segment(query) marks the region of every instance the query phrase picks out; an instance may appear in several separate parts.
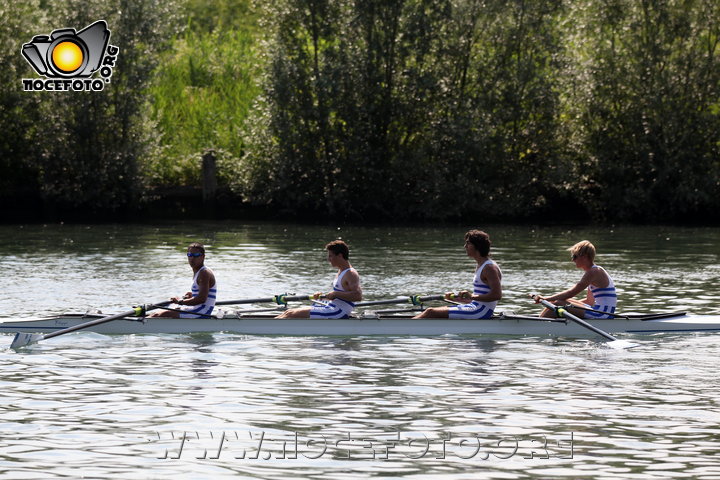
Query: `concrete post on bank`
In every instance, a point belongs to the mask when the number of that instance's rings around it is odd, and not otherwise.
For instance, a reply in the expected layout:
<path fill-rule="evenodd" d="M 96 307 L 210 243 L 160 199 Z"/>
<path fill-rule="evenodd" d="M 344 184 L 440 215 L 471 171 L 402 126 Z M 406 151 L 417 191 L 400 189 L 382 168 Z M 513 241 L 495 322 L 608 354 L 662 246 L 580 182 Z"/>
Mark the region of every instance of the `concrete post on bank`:
<path fill-rule="evenodd" d="M 214 150 L 210 149 L 205 151 L 202 157 L 202 193 L 203 205 L 207 213 L 214 213 L 216 203 L 217 181 L 217 170 L 216 153 Z"/>

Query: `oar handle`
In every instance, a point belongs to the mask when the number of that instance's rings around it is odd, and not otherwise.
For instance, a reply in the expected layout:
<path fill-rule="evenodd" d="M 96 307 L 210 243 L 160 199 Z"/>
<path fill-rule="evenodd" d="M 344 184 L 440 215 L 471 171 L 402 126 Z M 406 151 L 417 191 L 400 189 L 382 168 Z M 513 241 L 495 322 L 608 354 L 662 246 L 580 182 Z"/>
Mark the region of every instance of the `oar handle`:
<path fill-rule="evenodd" d="M 568 311 L 563 307 L 559 307 L 542 298 L 538 295 L 534 295 L 533 298 L 544 306 L 556 312 L 559 317 L 567 318 L 609 340 L 614 341 L 619 341 L 617 338 L 606 332 L 586 322 Z"/>
<path fill-rule="evenodd" d="M 429 295 L 425 296 L 417 295 L 412 295 L 408 296 L 400 296 L 392 299 L 365 301 L 355 303 L 355 307 L 360 307 L 391 304 L 410 303 L 413 305 L 418 306 L 425 302 L 435 300 L 442 300 L 445 295 Z"/>
<path fill-rule="evenodd" d="M 557 312 L 561 308 L 572 307 L 586 311 L 604 314 L 610 316 L 618 318 L 630 318 L 625 315 L 612 313 L 594 309 L 586 307 L 580 305 L 572 304 L 566 305 L 566 307 L 562 307 L 555 305 L 548 301 L 544 299 L 537 294 L 529 294 L 530 297 L 537 302 L 542 304 L 546 307 L 551 309 Z"/>
<path fill-rule="evenodd" d="M 443 300 L 445 296 L 441 294 L 439 295 L 429 295 L 425 296 L 415 295 L 411 296 L 409 300 L 413 305 L 420 305 L 424 302 L 438 300 Z"/>
<path fill-rule="evenodd" d="M 229 300 L 223 301 L 218 301 L 214 304 L 219 306 L 226 305 L 253 304 L 258 303 L 275 303 L 279 305 L 284 305 L 291 301 L 301 301 L 310 299 L 311 295 L 297 295 L 285 293 L 286 294 L 280 294 L 269 297 L 250 299 Z"/>
<path fill-rule="evenodd" d="M 541 299 L 543 298 L 538 294 L 529 293 L 528 296 L 529 297 L 535 301 L 536 303 L 540 303 L 540 302 L 545 299 Z"/>
<path fill-rule="evenodd" d="M 282 294 L 274 296 L 272 301 L 280 305 L 287 305 L 288 302 L 293 301 L 299 301 L 310 300 L 314 295 L 294 295 Z"/>

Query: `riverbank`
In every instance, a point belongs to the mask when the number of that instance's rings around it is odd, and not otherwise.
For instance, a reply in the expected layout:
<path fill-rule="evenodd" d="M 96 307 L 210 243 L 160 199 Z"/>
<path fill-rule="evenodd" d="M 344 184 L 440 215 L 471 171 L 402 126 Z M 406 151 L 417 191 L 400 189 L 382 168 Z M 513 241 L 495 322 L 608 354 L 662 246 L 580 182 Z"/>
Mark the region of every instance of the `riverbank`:
<path fill-rule="evenodd" d="M 582 206 L 569 201 L 561 202 L 534 215 L 521 215 L 513 217 L 508 215 L 492 214 L 492 208 L 470 215 L 457 212 L 439 216 L 421 218 L 409 216 L 399 217 L 379 214 L 363 216 L 359 215 L 328 215 L 326 211 L 293 210 L 251 204 L 225 186 L 218 188 L 215 195 L 209 200 L 201 187 L 186 186 L 182 187 L 164 187 L 150 189 L 132 205 L 120 210 L 109 210 L 67 207 L 52 201 L 46 201 L 35 192 L 25 189 L 0 193 L 0 203 L 8 206 L 0 219 L 0 224 L 59 222 L 94 223 L 119 222 L 123 223 L 150 222 L 162 219 L 177 220 L 246 220 L 250 221 L 267 220 L 316 223 L 360 223 L 412 225 L 510 223 L 521 225 L 535 224 L 562 225 L 607 225 L 612 224 L 702 226 L 720 226 L 720 212 L 672 219 L 647 218 L 643 220 L 620 222 L 593 218 Z"/>

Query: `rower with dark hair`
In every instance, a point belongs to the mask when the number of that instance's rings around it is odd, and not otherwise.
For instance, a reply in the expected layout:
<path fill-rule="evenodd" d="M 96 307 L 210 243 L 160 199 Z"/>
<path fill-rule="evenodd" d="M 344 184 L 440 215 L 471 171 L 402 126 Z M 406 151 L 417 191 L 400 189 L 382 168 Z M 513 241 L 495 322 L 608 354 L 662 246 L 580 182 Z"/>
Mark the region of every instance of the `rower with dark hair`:
<path fill-rule="evenodd" d="M 335 240 L 325 246 L 328 261 L 338 272 L 333 282 L 333 291 L 326 293 L 318 292 L 313 295 L 315 299 L 325 298 L 331 301 L 327 303 L 318 303 L 310 307 L 304 307 L 287 310 L 277 317 L 280 318 L 348 318 L 354 307 L 354 302 L 362 300 L 362 292 L 359 275 L 349 262 L 349 249 L 346 243 L 341 240 Z"/>
<path fill-rule="evenodd" d="M 187 248 L 187 260 L 194 273 L 191 290 L 182 297 L 175 297 L 171 298 L 172 303 L 168 310 L 153 313 L 148 316 L 153 317 L 188 318 L 208 318 L 214 309 L 217 293 L 217 288 L 214 273 L 204 265 L 205 249 L 201 243 L 193 242 Z"/>
<path fill-rule="evenodd" d="M 449 292 L 445 294 L 445 299 L 457 301 L 460 305 L 449 307 L 438 307 L 428 308 L 414 318 L 486 319 L 491 317 L 498 302 L 502 296 L 501 272 L 496 263 L 489 258 L 491 242 L 488 234 L 479 230 L 470 230 L 465 235 L 465 242 L 464 247 L 468 256 L 474 259 L 477 264 L 473 281 L 473 291 L 462 290 L 456 294 Z"/>

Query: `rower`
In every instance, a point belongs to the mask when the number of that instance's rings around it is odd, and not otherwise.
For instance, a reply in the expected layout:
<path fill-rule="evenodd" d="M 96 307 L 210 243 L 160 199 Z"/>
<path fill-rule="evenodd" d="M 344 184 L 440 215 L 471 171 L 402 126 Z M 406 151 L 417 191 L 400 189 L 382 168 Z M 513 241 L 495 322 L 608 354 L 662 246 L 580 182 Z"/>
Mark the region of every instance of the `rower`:
<path fill-rule="evenodd" d="M 189 245 L 187 252 L 187 260 L 194 273 L 191 291 L 186 293 L 183 297 L 175 297 L 171 298 L 172 303 L 167 310 L 151 313 L 149 317 L 192 318 L 208 318 L 214 309 L 217 293 L 217 289 L 215 277 L 212 271 L 204 265 L 205 249 L 201 243 L 194 242 Z"/>
<path fill-rule="evenodd" d="M 462 290 L 457 295 L 451 292 L 445 293 L 445 300 L 453 300 L 460 305 L 449 307 L 439 307 L 429 308 L 413 318 L 483 319 L 490 318 L 498 302 L 502 296 L 502 289 L 501 282 L 502 274 L 497 264 L 489 258 L 491 244 L 489 235 L 483 231 L 477 230 L 470 230 L 465 235 L 465 242 L 464 247 L 467 255 L 475 260 L 477 264 L 473 281 L 473 291 Z"/>
<path fill-rule="evenodd" d="M 354 302 L 362 300 L 362 292 L 359 275 L 349 262 L 349 249 L 346 243 L 341 240 L 336 240 L 329 243 L 324 247 L 327 251 L 327 260 L 338 272 L 332 284 L 333 290 L 327 293 L 318 292 L 313 295 L 314 299 L 324 298 L 331 301 L 327 303 L 317 303 L 311 307 L 304 307 L 287 310 L 277 317 L 280 318 L 326 318 L 331 319 L 348 318 L 354 307 Z"/>
<path fill-rule="evenodd" d="M 597 319 L 614 318 L 614 314 L 617 304 L 617 295 L 614 281 L 604 269 L 594 263 L 596 252 L 594 245 L 586 239 L 568 248 L 571 254 L 571 259 L 575 264 L 577 268 L 584 270 L 584 275 L 576 285 L 564 291 L 547 297 L 537 296 L 536 303 L 543 299 L 555 304 L 562 304 L 569 303 L 567 310 L 580 318 Z M 546 307 L 540 315 L 544 317 L 557 317 L 556 311 Z M 572 298 L 587 288 L 587 295 L 585 301 L 579 301 Z"/>

